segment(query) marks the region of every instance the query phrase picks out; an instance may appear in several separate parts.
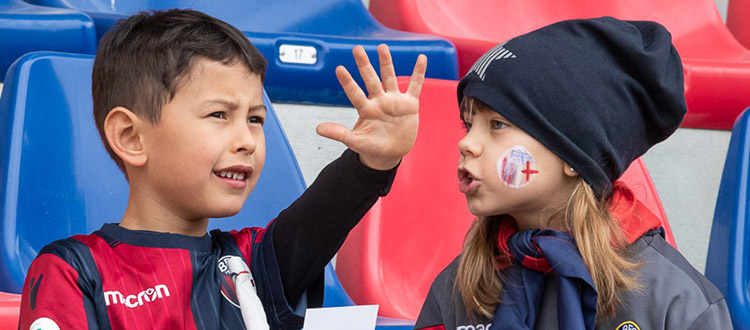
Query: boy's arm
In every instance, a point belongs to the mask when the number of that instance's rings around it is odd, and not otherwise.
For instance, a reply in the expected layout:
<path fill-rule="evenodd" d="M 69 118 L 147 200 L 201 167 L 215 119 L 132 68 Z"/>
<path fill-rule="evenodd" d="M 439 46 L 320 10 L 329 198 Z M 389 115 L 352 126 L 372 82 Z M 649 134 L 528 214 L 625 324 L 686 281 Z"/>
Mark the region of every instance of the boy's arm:
<path fill-rule="evenodd" d="M 27 274 L 23 289 L 20 312 L 19 329 L 35 329 L 54 329 L 53 325 L 60 329 L 98 329 L 94 308 L 93 304 L 87 295 L 82 292 L 79 286 L 79 273 L 69 264 L 58 256 L 52 253 L 41 253 L 33 262 Z"/>
<path fill-rule="evenodd" d="M 336 253 L 350 231 L 377 200 L 387 193 L 395 175 L 395 169 L 404 155 L 410 151 L 416 138 L 418 123 L 418 100 L 426 68 L 426 57 L 422 54 L 418 58 L 406 93 L 400 93 L 388 47 L 381 44 L 378 48 L 382 85 L 363 48 L 359 46 L 354 48 L 353 53 L 370 98 L 362 91 L 346 69 L 340 66 L 336 70 L 336 74 L 345 92 L 358 112 L 359 120 L 351 130 L 341 124 L 325 123 L 318 126 L 317 131 L 320 135 L 342 142 L 350 149 L 324 169 L 315 181 L 299 199 L 279 215 L 274 224 L 274 245 L 287 301 L 294 303 L 322 273 L 325 266 Z"/>
<path fill-rule="evenodd" d="M 296 303 L 299 298 L 322 273 L 325 266 L 340 248 L 349 232 L 377 200 L 379 196 L 386 195 L 396 172 L 395 168 L 387 171 L 373 170 L 362 165 L 357 154 L 348 149 L 340 158 L 334 161 L 321 171 L 314 183 L 289 207 L 280 213 L 274 223 L 273 240 L 286 297 L 290 303 Z"/>

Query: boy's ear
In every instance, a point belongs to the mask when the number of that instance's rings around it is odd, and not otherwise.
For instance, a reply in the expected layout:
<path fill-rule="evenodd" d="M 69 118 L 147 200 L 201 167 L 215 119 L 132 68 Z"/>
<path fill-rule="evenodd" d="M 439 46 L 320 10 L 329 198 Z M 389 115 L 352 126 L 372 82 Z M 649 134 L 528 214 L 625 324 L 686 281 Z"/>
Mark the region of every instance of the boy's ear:
<path fill-rule="evenodd" d="M 109 112 L 104 122 L 104 129 L 108 144 L 115 154 L 122 159 L 123 163 L 132 166 L 141 166 L 145 164 L 147 159 L 145 147 L 142 140 L 143 126 L 145 123 L 140 118 L 127 108 L 121 107 L 116 107 Z"/>
<path fill-rule="evenodd" d="M 566 176 L 571 177 L 576 177 L 578 176 L 578 172 L 572 167 L 566 163 L 564 163 L 564 169 L 563 169 Z"/>

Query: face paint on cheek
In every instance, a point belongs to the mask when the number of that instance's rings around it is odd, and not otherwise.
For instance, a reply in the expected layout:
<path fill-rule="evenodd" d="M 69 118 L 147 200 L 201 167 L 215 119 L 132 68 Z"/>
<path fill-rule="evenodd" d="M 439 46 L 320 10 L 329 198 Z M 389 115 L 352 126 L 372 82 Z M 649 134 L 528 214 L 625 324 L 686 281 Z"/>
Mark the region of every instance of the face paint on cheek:
<path fill-rule="evenodd" d="M 527 185 L 531 182 L 534 176 L 539 173 L 533 156 L 526 148 L 520 145 L 515 145 L 508 150 L 498 159 L 497 166 L 498 174 L 501 181 L 506 186 L 517 189 Z"/>

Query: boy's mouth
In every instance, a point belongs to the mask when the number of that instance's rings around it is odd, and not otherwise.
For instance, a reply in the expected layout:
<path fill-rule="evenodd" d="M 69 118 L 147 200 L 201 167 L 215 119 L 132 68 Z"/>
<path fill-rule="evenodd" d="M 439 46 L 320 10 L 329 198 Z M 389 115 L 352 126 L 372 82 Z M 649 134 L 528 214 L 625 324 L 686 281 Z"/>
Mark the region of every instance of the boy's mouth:
<path fill-rule="evenodd" d="M 237 165 L 215 171 L 213 172 L 216 176 L 221 178 L 234 180 L 243 181 L 251 176 L 254 170 L 252 166 Z"/>
<path fill-rule="evenodd" d="M 218 173 L 216 173 L 219 177 L 232 179 L 237 180 L 244 180 L 245 176 L 245 173 L 240 172 L 226 171 L 222 171 Z"/>

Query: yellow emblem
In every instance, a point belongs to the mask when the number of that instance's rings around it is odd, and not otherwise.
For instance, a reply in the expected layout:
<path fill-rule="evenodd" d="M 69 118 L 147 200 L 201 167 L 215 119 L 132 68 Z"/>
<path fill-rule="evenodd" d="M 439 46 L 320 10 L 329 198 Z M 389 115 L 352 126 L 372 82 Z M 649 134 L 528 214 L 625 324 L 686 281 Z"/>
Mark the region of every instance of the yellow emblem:
<path fill-rule="evenodd" d="M 618 330 L 640 330 L 639 326 L 634 322 L 632 321 L 626 321 L 622 323 L 615 329 Z"/>

